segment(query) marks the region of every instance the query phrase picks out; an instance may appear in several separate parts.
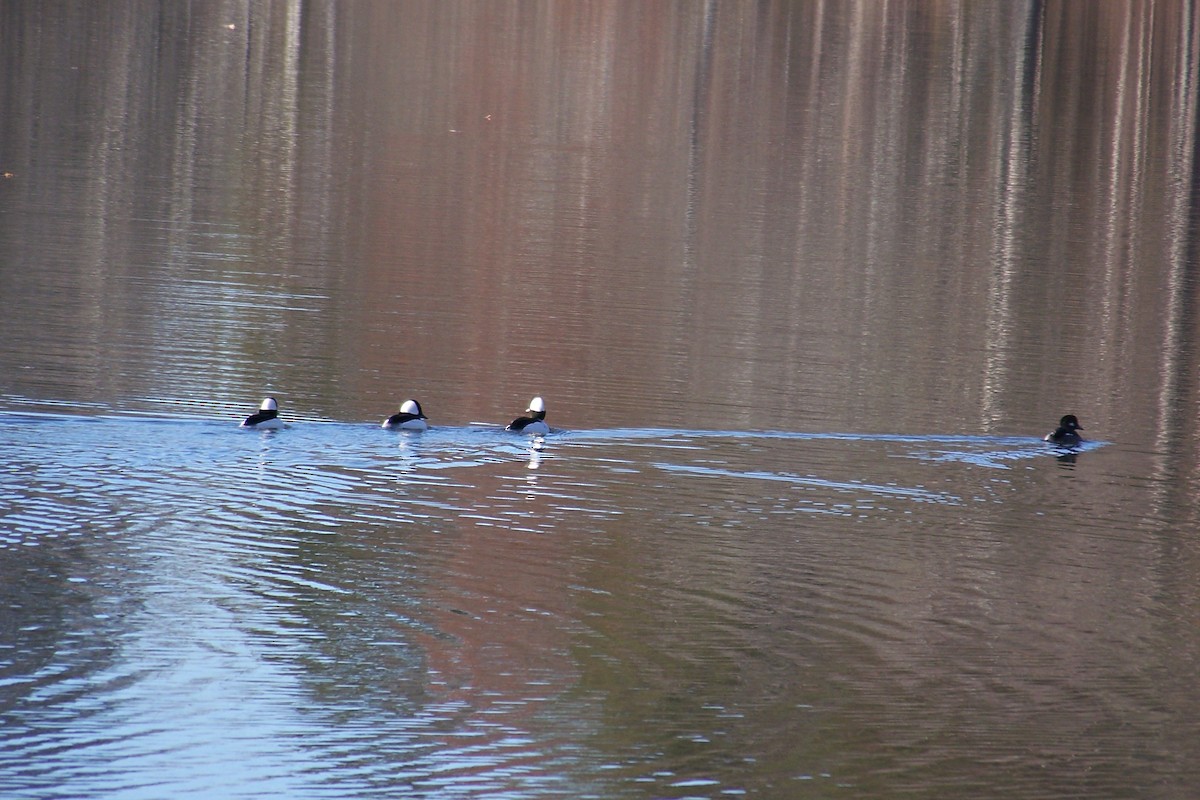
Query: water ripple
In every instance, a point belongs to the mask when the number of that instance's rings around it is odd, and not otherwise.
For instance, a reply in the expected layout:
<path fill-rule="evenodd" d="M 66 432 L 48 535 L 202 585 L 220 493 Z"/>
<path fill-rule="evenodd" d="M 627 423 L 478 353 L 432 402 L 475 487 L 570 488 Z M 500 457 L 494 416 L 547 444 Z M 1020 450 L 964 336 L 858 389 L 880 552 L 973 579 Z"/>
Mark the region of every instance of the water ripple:
<path fill-rule="evenodd" d="M 996 635 L 993 605 L 1016 561 L 994 514 L 1041 467 L 1055 477 L 1057 453 L 1026 437 L 937 437 L 662 430 L 563 431 L 532 440 L 486 426 L 438 427 L 422 435 L 396 434 L 366 423 L 299 422 L 274 433 L 239 430 L 234 420 L 21 411 L 0 412 L 0 566 L 11 579 L 0 591 L 1 788 L 7 796 L 395 796 L 523 797 L 581 795 L 581 774 L 612 794 L 612 779 L 680 795 L 729 786 L 705 775 L 712 748 L 775 707 L 779 693 L 812 701 L 812 724 L 870 686 L 908 699 L 938 663 L 913 644 L 925 639 L 980 643 Z M 608 735 L 604 707 L 614 705 L 653 723 L 662 739 L 612 762 L 589 745 Z M 1058 638 L 1017 625 L 1032 663 L 1054 664 Z M 1080 569 L 1088 552 L 1047 558 Z M 675 753 L 662 776 L 648 768 Z M 1054 701 L 1070 710 L 1069 692 Z"/>

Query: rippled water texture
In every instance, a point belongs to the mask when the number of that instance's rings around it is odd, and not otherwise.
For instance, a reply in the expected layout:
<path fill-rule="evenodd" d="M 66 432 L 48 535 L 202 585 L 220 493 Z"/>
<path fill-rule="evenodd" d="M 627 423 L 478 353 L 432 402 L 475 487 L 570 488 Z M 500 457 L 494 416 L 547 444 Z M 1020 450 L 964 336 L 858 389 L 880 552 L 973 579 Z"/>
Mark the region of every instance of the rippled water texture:
<path fill-rule="evenodd" d="M 799 780 L 873 791 L 916 782 L 959 781 L 953 759 L 981 753 L 1018 760 L 1006 768 L 1013 783 L 1045 787 L 1042 770 L 1061 770 L 1069 787 L 1072 751 L 1087 747 L 1092 726 L 1126 726 L 1146 736 L 1164 720 L 1150 711 L 1170 690 L 1115 663 L 1073 664 L 1065 630 L 1140 663 L 1137 620 L 1162 602 L 1137 595 L 1138 577 L 1115 599 L 1085 588 L 1104 579 L 1104 555 L 1142 560 L 1148 547 L 1133 537 L 1113 541 L 1102 525 L 1082 526 L 1052 502 L 1058 484 L 1086 481 L 1076 460 L 1112 464 L 1098 443 L 1071 455 L 1029 437 L 895 436 L 649 430 L 560 431 L 538 440 L 478 425 L 399 434 L 366 424 L 308 422 L 270 433 L 242 430 L 229 421 L 14 412 L 1 416 L 6 526 L 0 556 L 7 576 L 4 782 L 45 796 L 356 795 L 403 790 L 437 796 L 562 796 L 779 791 Z M 1015 493 L 1050 501 L 1037 515 L 1010 499 Z M 1119 508 L 1084 500 L 1091 514 L 1112 523 Z M 912 753 L 909 737 L 935 740 Z"/>
<path fill-rule="evenodd" d="M 879 2 L 56 2 L 9 0 L 0 9 L 0 797 L 6 798 L 893 798 L 1188 798 L 1200 787 L 1200 600 L 1197 264 L 1200 44 L 1189 3 Z M 537 394 L 546 398 L 551 434 L 535 439 L 502 430 Z M 380 428 L 407 396 L 419 399 L 434 428 L 420 435 Z M 1066 412 L 1080 415 L 1088 442 L 1070 452 L 1040 440 Z M 269 394 L 278 398 L 286 429 L 262 432 L 237 426 Z"/>

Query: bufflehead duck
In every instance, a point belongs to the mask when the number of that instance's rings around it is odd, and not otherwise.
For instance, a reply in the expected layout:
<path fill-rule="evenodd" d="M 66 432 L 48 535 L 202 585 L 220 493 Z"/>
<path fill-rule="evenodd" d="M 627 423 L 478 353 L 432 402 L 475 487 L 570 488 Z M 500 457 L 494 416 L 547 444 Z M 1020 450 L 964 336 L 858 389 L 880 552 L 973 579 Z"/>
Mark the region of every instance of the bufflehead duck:
<path fill-rule="evenodd" d="M 1083 440 L 1077 431 L 1083 429 L 1075 415 L 1066 415 L 1061 418 L 1059 425 L 1056 429 L 1044 437 L 1044 441 L 1065 447 L 1077 447 Z"/>
<path fill-rule="evenodd" d="M 267 397 L 262 401 L 259 411 L 249 416 L 241 423 L 241 427 L 261 429 L 276 429 L 284 427 L 283 421 L 278 417 L 278 405 L 274 397 Z"/>
<path fill-rule="evenodd" d="M 516 418 L 505 429 L 509 431 L 527 434 L 536 434 L 543 435 L 549 433 L 549 427 L 544 421 L 546 416 L 545 405 L 541 397 L 534 397 L 525 412 L 532 416 Z"/>
<path fill-rule="evenodd" d="M 424 431 L 428 429 L 427 419 L 417 401 L 409 399 L 402 404 L 398 413 L 390 417 L 382 423 L 382 428 Z"/>

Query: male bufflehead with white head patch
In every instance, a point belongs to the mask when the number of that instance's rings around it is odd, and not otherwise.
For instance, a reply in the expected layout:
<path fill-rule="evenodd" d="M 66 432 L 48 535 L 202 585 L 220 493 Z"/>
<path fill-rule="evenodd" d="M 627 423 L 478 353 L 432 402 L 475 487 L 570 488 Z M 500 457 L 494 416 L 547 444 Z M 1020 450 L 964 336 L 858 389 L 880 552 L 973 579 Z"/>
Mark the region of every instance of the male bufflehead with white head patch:
<path fill-rule="evenodd" d="M 1084 441 L 1077 431 L 1083 429 L 1075 415 L 1066 415 L 1061 418 L 1059 425 L 1056 429 L 1044 437 L 1045 442 L 1069 448 L 1076 447 Z"/>
<path fill-rule="evenodd" d="M 506 430 L 519 433 L 543 435 L 549 433 L 549 428 L 545 421 L 546 412 L 544 403 L 541 397 L 533 397 L 525 413 L 532 415 L 527 417 L 520 417 L 514 420 L 507 426 Z"/>
<path fill-rule="evenodd" d="M 241 427 L 261 429 L 276 429 L 284 427 L 284 423 L 278 416 L 278 405 L 274 397 L 267 397 L 262 401 L 259 411 L 249 416 L 241 423 Z"/>
<path fill-rule="evenodd" d="M 424 431 L 428 429 L 427 419 L 417 401 L 409 399 L 402 404 L 398 413 L 390 417 L 382 423 L 382 428 L 418 431 Z"/>

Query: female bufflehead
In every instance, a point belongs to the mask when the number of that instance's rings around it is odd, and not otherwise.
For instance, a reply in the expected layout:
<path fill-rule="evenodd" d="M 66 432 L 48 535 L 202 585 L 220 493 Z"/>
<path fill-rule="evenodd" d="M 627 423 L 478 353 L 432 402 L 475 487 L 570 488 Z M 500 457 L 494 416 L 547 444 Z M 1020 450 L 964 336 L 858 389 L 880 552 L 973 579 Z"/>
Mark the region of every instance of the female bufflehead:
<path fill-rule="evenodd" d="M 541 397 L 534 397 L 525 412 L 532 416 L 516 418 L 507 426 L 506 430 L 519 433 L 543 435 L 549 433 L 549 428 L 545 421 L 546 412 L 544 403 Z"/>
<path fill-rule="evenodd" d="M 1077 431 L 1083 429 L 1075 415 L 1066 415 L 1061 418 L 1059 425 L 1056 429 L 1044 437 L 1044 441 L 1065 447 L 1077 447 L 1083 440 Z"/>
<path fill-rule="evenodd" d="M 398 413 L 390 417 L 382 423 L 382 428 L 424 431 L 428 429 L 427 419 L 417 401 L 409 399 L 402 404 Z"/>
<path fill-rule="evenodd" d="M 284 427 L 283 421 L 278 417 L 278 405 L 274 397 L 267 397 L 262 401 L 259 411 L 249 416 L 241 423 L 241 427 L 261 429 L 278 429 Z"/>

